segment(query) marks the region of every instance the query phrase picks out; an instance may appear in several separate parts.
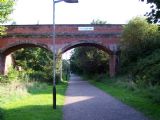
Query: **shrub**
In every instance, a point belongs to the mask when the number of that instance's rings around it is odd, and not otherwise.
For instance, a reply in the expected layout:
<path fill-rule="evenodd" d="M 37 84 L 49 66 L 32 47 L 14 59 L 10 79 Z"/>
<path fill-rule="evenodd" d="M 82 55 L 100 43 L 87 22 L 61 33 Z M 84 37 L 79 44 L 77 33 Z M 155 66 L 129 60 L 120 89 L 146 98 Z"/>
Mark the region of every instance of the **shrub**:
<path fill-rule="evenodd" d="M 47 83 L 44 83 L 40 82 L 42 83 L 38 82 L 30 82 L 30 83 L 26 85 L 27 91 L 30 93 L 35 94 L 41 91 L 44 91 L 45 88 L 46 90 L 48 86 Z"/>
<path fill-rule="evenodd" d="M 10 67 L 8 72 L 7 75 L 0 75 L 0 83 L 9 83 L 13 81 L 17 81 L 19 77 L 19 72 L 11 67 L 11 69 Z"/>
<path fill-rule="evenodd" d="M 43 71 L 35 71 L 31 69 L 26 70 L 28 71 L 20 71 L 19 77 L 18 78 L 23 81 L 32 81 L 47 82 L 51 82 L 52 80 L 52 75 L 49 73 L 47 73 Z"/>
<path fill-rule="evenodd" d="M 141 83 L 149 85 L 150 84 L 154 85 L 156 84 L 160 84 L 160 49 L 155 50 L 152 54 L 151 54 L 142 59 L 139 60 L 133 70 L 133 73 L 136 77 L 137 75 L 137 79 L 136 81 L 139 85 L 140 81 Z"/>
<path fill-rule="evenodd" d="M 96 82 L 104 82 L 106 80 L 106 76 L 108 75 L 105 74 L 98 74 L 100 75 L 96 75 Z"/>
<path fill-rule="evenodd" d="M 10 66 L 9 71 L 7 75 L 7 78 L 9 82 L 18 80 L 19 75 L 19 71 L 18 71 L 12 67 L 11 68 Z"/>
<path fill-rule="evenodd" d="M 6 76 L 2 75 L 0 75 L 0 83 L 7 83 L 8 81 Z"/>
<path fill-rule="evenodd" d="M 0 120 L 3 120 L 4 119 L 3 115 L 3 111 L 0 107 Z"/>
<path fill-rule="evenodd" d="M 149 97 L 154 101 L 152 102 L 156 103 L 160 104 L 160 86 L 153 86 L 149 88 Z"/>
<path fill-rule="evenodd" d="M 133 91 L 137 90 L 137 86 L 135 82 L 132 80 L 131 76 L 119 76 L 116 78 L 111 80 L 115 83 L 115 85 L 129 90 Z"/>

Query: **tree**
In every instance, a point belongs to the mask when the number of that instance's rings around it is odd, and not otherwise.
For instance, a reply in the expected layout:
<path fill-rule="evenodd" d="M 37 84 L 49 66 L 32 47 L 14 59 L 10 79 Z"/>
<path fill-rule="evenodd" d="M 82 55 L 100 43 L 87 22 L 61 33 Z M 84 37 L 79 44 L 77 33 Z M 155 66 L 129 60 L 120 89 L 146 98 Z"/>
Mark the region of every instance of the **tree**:
<path fill-rule="evenodd" d="M 145 69 L 147 65 L 148 66 L 149 66 L 149 58 L 150 58 L 154 58 L 153 57 L 152 53 L 153 54 L 155 50 L 160 48 L 160 33 L 158 30 L 158 25 L 148 23 L 146 19 L 138 17 L 134 18 L 135 19 L 130 20 L 128 24 L 124 26 L 122 35 L 121 48 L 121 53 L 122 71 L 123 69 L 125 73 L 127 72 L 134 73 L 134 75 L 140 74 L 139 72 L 143 73 L 141 72 L 144 70 L 140 69 L 142 70 L 139 69 L 142 68 L 144 69 L 143 64 L 145 64 Z M 156 61 L 153 60 L 153 61 L 151 64 L 155 62 L 155 64 L 157 64 Z M 154 56 L 159 54 L 159 52 L 157 53 L 156 51 L 156 53 Z M 152 56 L 148 58 L 147 56 Z M 146 60 L 142 60 L 145 58 L 146 58 Z M 143 63 L 145 61 L 148 63 Z M 137 64 L 140 62 L 142 64 Z M 143 76 L 144 74 L 140 75 Z M 151 62 L 152 60 L 150 59 L 150 60 Z M 155 59 L 156 60 L 156 56 Z"/>
<path fill-rule="evenodd" d="M 147 3 L 150 4 L 151 4 L 151 11 L 148 13 L 147 11 L 146 16 L 148 16 L 148 18 L 149 22 L 158 23 L 160 23 L 160 0 L 147 0 Z M 145 0 L 140 0 L 143 1 Z"/>
<path fill-rule="evenodd" d="M 70 76 L 70 64 L 69 60 L 62 59 L 64 60 L 62 60 L 62 67 L 63 65 L 62 69 L 63 67 L 62 72 L 62 76 L 63 80 L 68 80 L 68 79 Z"/>
<path fill-rule="evenodd" d="M 3 24 L 9 20 L 9 16 L 13 10 L 14 0 L 0 0 L 0 24 Z M 6 28 L 2 26 L 0 26 L 0 36 L 3 35 L 4 35 Z"/>
<path fill-rule="evenodd" d="M 92 20 L 91 24 L 106 24 L 107 22 L 108 21 L 104 21 L 97 19 L 96 20 Z"/>
<path fill-rule="evenodd" d="M 94 47 L 77 47 L 79 48 L 75 48 L 73 53 L 70 59 L 71 66 L 71 70 L 74 72 L 86 74 L 92 74 L 101 73 L 105 73 L 107 72 L 108 64 L 108 56 L 105 52 Z"/>
<path fill-rule="evenodd" d="M 158 26 L 153 24 L 149 24 L 146 19 L 138 17 L 134 18 L 135 19 L 130 20 L 128 24 L 124 26 L 124 30 L 123 31 L 121 45 L 122 43 L 122 51 L 123 55 L 126 55 L 128 62 L 131 61 L 129 62 L 133 61 L 132 62 L 137 60 L 137 58 L 143 55 L 145 55 L 145 53 L 150 52 L 149 49 L 149 47 L 153 47 L 151 45 L 152 43 L 153 45 L 155 36 L 159 33 L 158 30 Z"/>
<path fill-rule="evenodd" d="M 49 51 L 45 50 L 41 48 L 35 47 L 37 48 L 23 48 L 18 50 L 13 53 L 14 61 L 15 59 L 15 67 L 21 67 L 24 73 L 25 73 L 30 76 L 30 79 L 34 79 L 46 81 L 52 81 L 53 67 L 53 54 Z"/>

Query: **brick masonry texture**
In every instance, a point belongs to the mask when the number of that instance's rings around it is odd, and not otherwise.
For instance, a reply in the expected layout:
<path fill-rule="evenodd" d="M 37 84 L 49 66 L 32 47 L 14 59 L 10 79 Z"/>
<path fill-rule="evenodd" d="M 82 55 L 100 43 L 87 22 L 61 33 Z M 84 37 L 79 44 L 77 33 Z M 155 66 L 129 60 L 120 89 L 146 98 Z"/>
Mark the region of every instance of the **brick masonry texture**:
<path fill-rule="evenodd" d="M 56 47 L 56 54 L 60 54 L 72 48 L 80 46 L 94 46 L 105 51 L 110 55 L 111 55 L 110 60 L 110 66 L 112 66 L 112 70 L 110 67 L 110 71 L 114 74 L 116 63 L 117 56 L 113 56 L 119 52 L 119 44 L 121 37 L 123 25 L 115 24 L 99 24 L 95 25 L 91 24 L 67 24 L 69 25 L 62 24 L 58 24 L 60 25 L 56 25 L 56 43 L 55 41 Z M 44 48 L 48 50 L 53 51 L 53 25 L 8 25 L 7 28 L 7 34 L 4 36 L 0 38 L 0 48 L 1 60 L 0 62 L 3 62 L 5 58 L 1 57 L 4 56 L 4 57 L 18 49 L 25 47 L 39 47 Z M 4 64 L 5 63 L 0 63 L 2 67 L 0 71 L 2 71 Z M 82 28 L 81 30 L 78 28 Z M 87 29 L 90 28 L 92 29 Z"/>

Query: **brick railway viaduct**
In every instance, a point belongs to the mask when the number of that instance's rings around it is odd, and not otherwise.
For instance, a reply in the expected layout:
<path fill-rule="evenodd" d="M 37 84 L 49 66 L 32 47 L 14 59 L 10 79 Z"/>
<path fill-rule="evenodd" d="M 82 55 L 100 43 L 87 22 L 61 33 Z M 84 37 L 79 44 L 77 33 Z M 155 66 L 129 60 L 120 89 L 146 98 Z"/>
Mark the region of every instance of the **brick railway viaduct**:
<path fill-rule="evenodd" d="M 97 25 L 87 24 L 74 24 L 68 25 L 62 24 L 64 25 L 58 24 L 60 25 L 56 25 L 56 41 L 55 45 L 56 51 L 56 55 L 61 54 L 65 52 L 70 49 L 80 46 L 94 46 L 105 51 L 109 54 L 110 57 L 109 62 L 109 69 L 110 75 L 111 77 L 116 75 L 116 71 L 119 59 L 119 43 L 121 38 L 122 30 L 122 25 L 105 24 L 101 25 L 102 24 Z M 18 49 L 26 47 L 40 47 L 49 50 L 53 52 L 53 30 L 53 26 L 51 25 L 8 25 L 7 28 L 7 35 L 3 37 L 0 38 L 0 73 L 4 74 L 5 66 L 6 56 Z"/>

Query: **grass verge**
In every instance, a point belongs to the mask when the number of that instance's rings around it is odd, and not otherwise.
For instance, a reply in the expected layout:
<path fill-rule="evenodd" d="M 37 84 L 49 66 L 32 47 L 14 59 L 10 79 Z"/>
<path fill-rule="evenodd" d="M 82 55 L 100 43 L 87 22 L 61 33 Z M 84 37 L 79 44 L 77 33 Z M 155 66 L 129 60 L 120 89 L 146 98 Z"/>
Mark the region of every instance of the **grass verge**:
<path fill-rule="evenodd" d="M 27 86 L 27 92 L 28 93 L 22 96 L 24 97 L 19 97 L 19 93 L 18 92 L 16 96 L 15 94 L 15 98 L 14 100 L 12 95 L 11 97 L 11 100 L 9 100 L 10 97 L 7 96 L 6 99 L 1 100 L 0 103 L 1 110 L 0 115 L 1 119 L 4 118 L 4 120 L 62 120 L 62 109 L 64 102 L 64 95 L 67 87 L 67 83 L 62 83 L 58 85 L 57 86 L 57 109 L 55 110 L 53 110 L 52 105 L 52 86 L 45 83 L 34 83 L 31 85 Z M 2 115 L 1 113 L 3 113 L 3 117 Z M 26 92 L 22 91 L 25 93 L 26 93 Z M 6 100 L 7 102 L 4 101 Z"/>
<path fill-rule="evenodd" d="M 100 81 L 96 79 L 95 80 L 96 76 L 94 79 L 90 80 L 90 83 L 99 88 L 105 92 L 108 93 L 118 99 L 124 103 L 128 104 L 128 105 L 133 107 L 137 110 L 142 112 L 151 119 L 154 120 L 160 120 L 160 104 L 156 103 L 154 103 L 152 99 L 148 97 L 148 91 L 142 89 L 138 89 L 130 87 L 127 87 L 130 85 L 123 85 L 127 83 L 119 82 L 122 81 L 117 79 L 123 79 L 121 78 L 112 79 L 106 78 L 105 79 Z"/>

